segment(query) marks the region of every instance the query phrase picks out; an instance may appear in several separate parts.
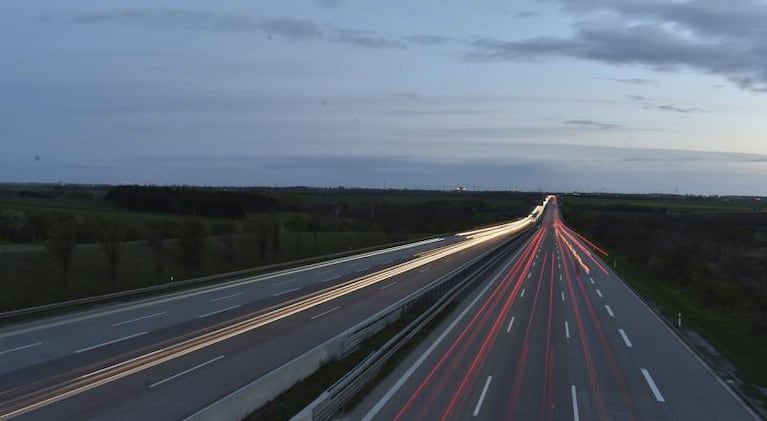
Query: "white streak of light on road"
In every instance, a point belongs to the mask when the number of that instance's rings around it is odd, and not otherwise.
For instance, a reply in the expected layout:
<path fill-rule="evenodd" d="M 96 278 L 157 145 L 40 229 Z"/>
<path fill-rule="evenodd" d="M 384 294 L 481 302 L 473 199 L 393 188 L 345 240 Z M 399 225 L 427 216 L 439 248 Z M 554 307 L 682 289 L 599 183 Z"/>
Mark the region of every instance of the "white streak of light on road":
<path fill-rule="evenodd" d="M 301 288 L 297 287 L 295 288 L 294 288 L 279 292 L 272 295 L 273 297 L 277 297 L 283 295 L 293 292 L 294 292 L 300 289 Z"/>
<path fill-rule="evenodd" d="M 336 306 L 330 309 L 310 317 L 311 320 L 314 320 L 326 315 L 334 311 L 339 309 L 342 306 L 338 305 L 340 306 Z"/>
<path fill-rule="evenodd" d="M 1 355 L 17 351 L 34 347 L 41 345 L 42 345 L 42 342 L 36 342 L 38 343 L 34 343 L 21 346 L 14 348 L 1 351 L 0 350 L 0 355 Z"/>
<path fill-rule="evenodd" d="M 203 318 L 207 317 L 221 313 L 241 307 L 241 305 L 235 305 L 226 308 L 207 313 L 197 316 L 199 318 Z"/>
<path fill-rule="evenodd" d="M 165 312 L 161 312 L 148 315 L 131 319 L 119 322 L 112 324 L 113 327 L 119 326 L 151 318 L 163 315 L 167 313 L 167 311 L 163 311 Z"/>
<path fill-rule="evenodd" d="M 217 357 L 183 371 L 167 378 L 157 382 L 149 385 L 150 388 L 153 388 L 167 382 L 177 378 L 208 365 L 213 363 L 225 357 L 221 355 Z"/>
<path fill-rule="evenodd" d="M 76 353 L 80 353 L 84 352 L 105 346 L 120 342 L 134 338 L 140 336 L 147 334 L 148 332 L 144 331 L 113 340 L 102 343 L 74 351 Z"/>
<path fill-rule="evenodd" d="M 216 302 L 224 300 L 238 296 L 242 295 L 246 292 L 237 292 L 239 293 L 235 293 L 219 297 L 209 300 L 209 302 Z"/>

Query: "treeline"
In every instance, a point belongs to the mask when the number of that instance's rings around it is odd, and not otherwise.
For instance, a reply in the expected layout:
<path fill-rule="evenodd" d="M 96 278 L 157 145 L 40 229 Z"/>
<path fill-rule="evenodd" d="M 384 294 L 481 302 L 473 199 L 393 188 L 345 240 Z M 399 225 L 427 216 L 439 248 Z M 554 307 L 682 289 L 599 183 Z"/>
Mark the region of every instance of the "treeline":
<path fill-rule="evenodd" d="M 161 186 L 117 186 L 108 191 L 104 199 L 122 208 L 135 211 L 176 214 L 190 214 L 208 217 L 231 218 L 239 219 L 250 213 L 272 212 L 282 210 L 278 199 L 254 191 L 238 190 L 196 188 L 180 186 L 167 187 Z"/>

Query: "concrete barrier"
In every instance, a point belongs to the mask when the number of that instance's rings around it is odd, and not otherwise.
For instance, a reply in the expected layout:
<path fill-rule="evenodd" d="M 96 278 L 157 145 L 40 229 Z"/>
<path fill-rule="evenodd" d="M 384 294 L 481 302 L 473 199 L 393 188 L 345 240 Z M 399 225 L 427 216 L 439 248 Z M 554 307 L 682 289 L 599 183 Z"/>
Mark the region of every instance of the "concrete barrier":
<path fill-rule="evenodd" d="M 241 420 L 297 383 L 312 374 L 324 364 L 341 353 L 341 337 L 336 337 L 310 350 L 261 377 L 191 415 L 186 420 L 197 421 Z"/>

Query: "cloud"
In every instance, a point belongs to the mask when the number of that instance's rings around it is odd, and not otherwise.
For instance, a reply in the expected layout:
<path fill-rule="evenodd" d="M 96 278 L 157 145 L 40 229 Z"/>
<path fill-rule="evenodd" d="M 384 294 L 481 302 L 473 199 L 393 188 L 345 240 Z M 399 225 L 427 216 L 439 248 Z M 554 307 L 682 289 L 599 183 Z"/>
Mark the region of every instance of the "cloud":
<path fill-rule="evenodd" d="M 658 104 L 654 99 L 639 95 L 627 95 L 627 97 L 633 101 L 642 103 L 642 109 L 649 110 L 654 110 L 670 112 L 682 113 L 686 114 L 702 112 L 707 112 L 700 108 L 693 107 L 687 108 L 666 104 Z"/>
<path fill-rule="evenodd" d="M 627 97 L 633 101 L 641 102 L 644 101 L 652 101 L 652 99 L 644 96 L 638 95 L 627 95 Z"/>
<path fill-rule="evenodd" d="M 255 19 L 245 15 L 229 14 L 180 9 L 170 9 L 158 11 L 147 11 L 135 9 L 126 9 L 121 11 L 111 12 L 88 12 L 77 14 L 71 19 L 71 23 L 85 25 L 113 22 L 145 27 L 183 29 L 212 31 L 253 32 L 265 33 L 266 35 L 280 37 L 293 41 L 325 41 L 366 48 L 406 48 L 407 44 L 400 39 L 386 36 L 374 31 L 343 28 L 322 24 L 306 19 L 285 18 Z M 421 35 L 420 42 L 423 43 L 428 39 Z M 433 43 L 436 37 L 430 38 Z"/>
<path fill-rule="evenodd" d="M 635 85 L 647 85 L 656 83 L 656 81 L 648 79 L 640 78 L 615 78 L 605 77 L 601 79 L 617 82 Z"/>
<path fill-rule="evenodd" d="M 593 120 L 569 120 L 564 122 L 564 124 L 586 128 L 611 129 L 621 127 L 615 124 L 598 122 Z"/>
<path fill-rule="evenodd" d="M 322 6 L 329 7 L 336 7 L 346 3 L 346 0 L 319 0 L 319 2 Z"/>
<path fill-rule="evenodd" d="M 404 42 L 388 38 L 380 35 L 373 31 L 336 28 L 330 31 L 329 39 L 336 42 L 366 48 L 406 48 L 407 46 Z"/>
<path fill-rule="evenodd" d="M 444 36 L 434 35 L 419 34 L 406 37 L 405 39 L 409 42 L 416 44 L 427 45 L 441 45 L 446 43 L 450 41 L 450 38 Z"/>
<path fill-rule="evenodd" d="M 729 2 L 710 0 L 690 0 L 682 2 L 673 2 L 657 0 L 560 0 L 565 10 L 584 18 L 574 23 L 574 35 L 569 37 L 544 36 L 511 41 L 485 38 L 473 41 L 464 57 L 468 62 L 539 60 L 554 58 L 571 58 L 620 65 L 639 65 L 663 72 L 688 70 L 720 76 L 746 90 L 767 91 L 767 25 L 767 3 L 755 0 L 736 0 Z"/>
<path fill-rule="evenodd" d="M 539 13 L 538 13 L 531 11 L 520 11 L 515 13 L 516 18 L 529 18 L 540 17 Z"/>
<path fill-rule="evenodd" d="M 705 110 L 698 108 L 684 108 L 671 105 L 647 105 L 642 107 L 643 109 L 664 111 L 669 112 L 682 113 L 687 114 L 692 113 L 705 112 Z"/>
<path fill-rule="evenodd" d="M 258 26 L 268 33 L 284 37 L 293 40 L 321 39 L 324 35 L 324 31 L 320 26 L 311 21 L 296 19 L 272 19 L 262 21 Z"/>
<path fill-rule="evenodd" d="M 421 98 L 421 96 L 415 93 L 403 92 L 397 92 L 393 94 L 393 95 L 397 97 L 402 98 L 413 100 L 416 100 Z"/>

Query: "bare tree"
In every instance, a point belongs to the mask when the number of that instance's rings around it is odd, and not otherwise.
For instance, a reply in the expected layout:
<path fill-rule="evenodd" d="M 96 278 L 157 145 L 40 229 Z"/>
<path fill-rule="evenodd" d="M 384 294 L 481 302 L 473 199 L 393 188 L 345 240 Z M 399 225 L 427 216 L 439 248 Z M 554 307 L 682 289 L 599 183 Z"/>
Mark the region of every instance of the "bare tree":
<path fill-rule="evenodd" d="M 99 245 L 108 260 L 109 270 L 108 276 L 110 282 L 114 282 L 116 278 L 117 267 L 122 254 L 123 245 L 126 235 L 125 225 L 122 220 L 116 217 L 112 217 L 102 221 L 99 228 Z"/>
<path fill-rule="evenodd" d="M 162 255 L 165 244 L 165 239 L 160 226 L 153 224 L 146 233 L 146 237 L 144 243 L 152 252 L 155 258 L 156 272 L 160 275 L 163 271 L 162 260 Z"/>
<path fill-rule="evenodd" d="M 53 225 L 48 234 L 48 238 L 44 245 L 46 249 L 54 258 L 58 264 L 61 270 L 61 282 L 64 289 L 68 288 L 68 281 L 67 274 L 73 252 L 77 244 L 77 234 L 74 222 L 71 218 L 62 218 Z"/>

